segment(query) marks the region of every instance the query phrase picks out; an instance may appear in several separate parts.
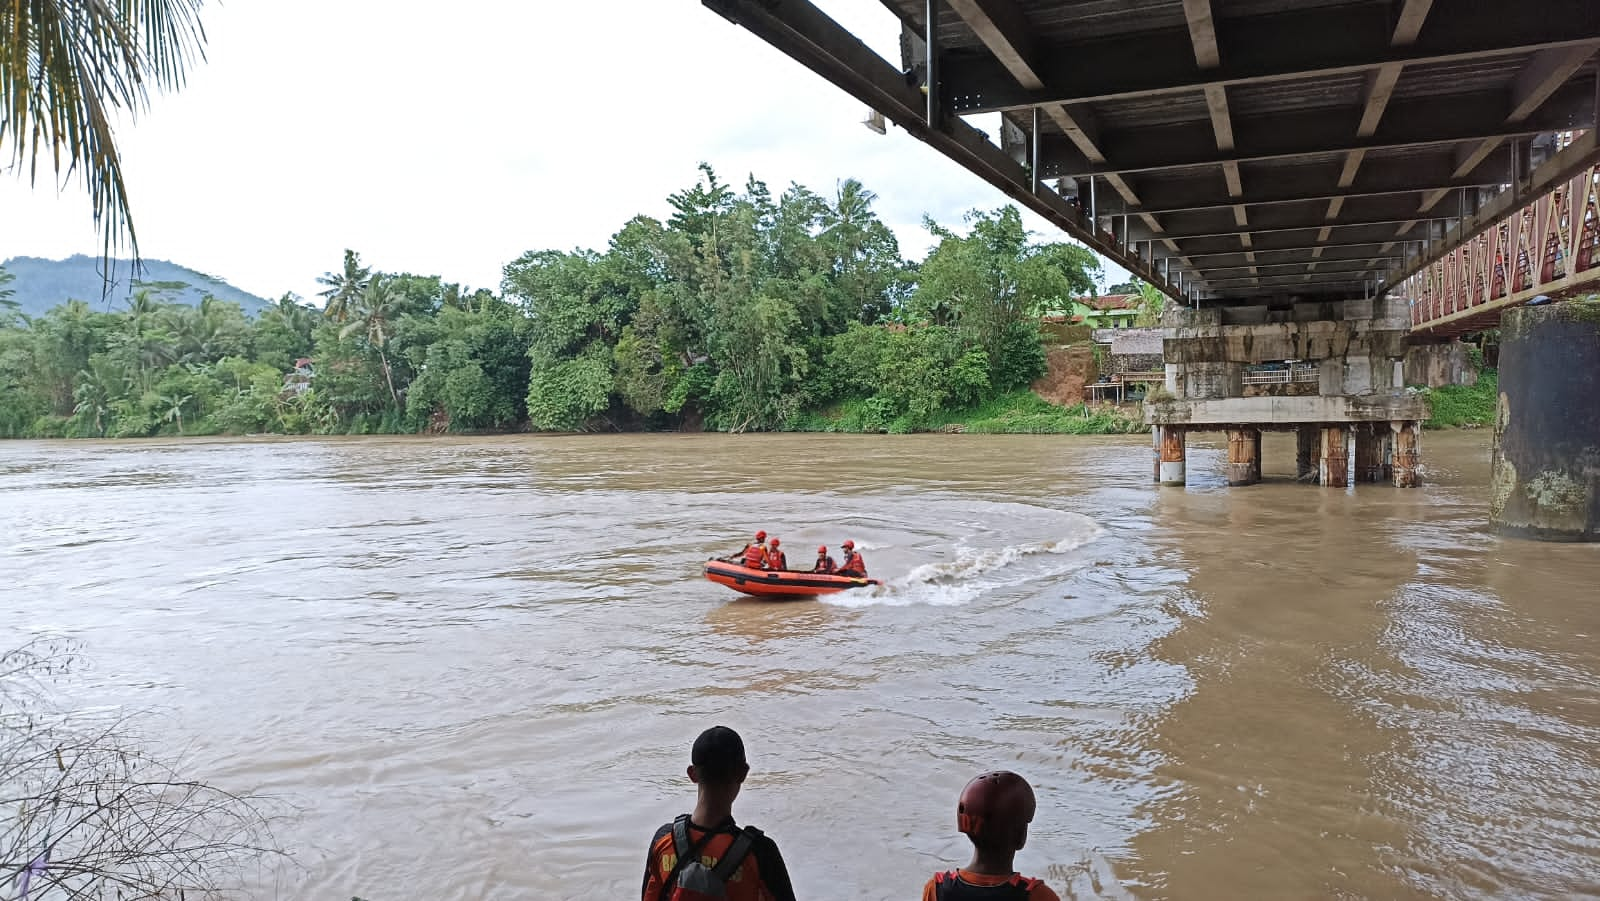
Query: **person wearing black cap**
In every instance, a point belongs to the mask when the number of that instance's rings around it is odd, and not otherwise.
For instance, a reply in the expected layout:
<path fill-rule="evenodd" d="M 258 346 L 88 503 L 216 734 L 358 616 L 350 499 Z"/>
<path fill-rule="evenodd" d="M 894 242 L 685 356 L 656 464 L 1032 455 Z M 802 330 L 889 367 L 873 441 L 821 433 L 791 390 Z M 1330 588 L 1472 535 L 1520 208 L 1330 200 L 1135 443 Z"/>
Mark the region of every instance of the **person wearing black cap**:
<path fill-rule="evenodd" d="M 652 839 L 647 857 L 641 901 L 669 901 L 676 898 L 725 897 L 730 901 L 795 901 L 787 868 L 775 842 L 758 829 L 736 825 L 731 809 L 749 772 L 744 745 L 738 733 L 726 726 L 715 726 L 702 732 L 693 743 L 688 778 L 697 786 L 698 800 L 693 812 L 659 828 Z"/>
<path fill-rule="evenodd" d="M 969 782 L 958 800 L 957 818 L 958 829 L 969 837 L 974 848 L 972 860 L 966 868 L 937 873 L 925 884 L 922 901 L 1059 901 L 1058 895 L 1040 880 L 1023 877 L 1014 870 L 1014 854 L 1026 845 L 1028 826 L 1036 813 L 1036 800 L 1030 785 L 1019 775 L 1006 771 L 983 773 Z"/>

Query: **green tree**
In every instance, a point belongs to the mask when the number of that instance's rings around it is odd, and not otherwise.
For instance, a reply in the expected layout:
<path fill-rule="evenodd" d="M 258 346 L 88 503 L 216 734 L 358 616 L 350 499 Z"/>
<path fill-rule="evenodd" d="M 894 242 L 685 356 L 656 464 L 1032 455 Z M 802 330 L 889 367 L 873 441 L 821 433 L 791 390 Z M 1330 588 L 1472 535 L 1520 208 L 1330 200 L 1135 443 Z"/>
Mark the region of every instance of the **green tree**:
<path fill-rule="evenodd" d="M 328 288 L 318 294 L 326 300 L 322 315 L 335 322 L 343 323 L 348 319 L 356 302 L 369 288 L 372 277 L 371 268 L 362 265 L 358 253 L 347 248 L 344 252 L 343 269 L 338 272 L 327 272 L 317 278 L 317 282 Z"/>
<path fill-rule="evenodd" d="M 15 290 L 4 287 L 15 280 L 15 276 L 0 266 L 0 310 L 17 309 L 19 305 L 13 299 Z"/>
<path fill-rule="evenodd" d="M 42 160 L 52 167 L 57 182 L 77 173 L 88 191 L 96 224 L 104 229 L 107 255 L 125 237 L 137 255 L 137 242 L 121 160 L 112 125 L 118 111 L 133 118 L 146 109 L 150 91 L 180 89 L 193 62 L 202 57 L 205 36 L 199 20 L 200 0 L 105 0 L 101 2 L 37 2 L 33 0 L 0 0 L 0 107 L 6 111 L 0 122 L 0 152 L 9 152 L 12 168 L 35 178 Z"/>
<path fill-rule="evenodd" d="M 1017 208 L 1008 206 L 992 212 L 972 211 L 965 217 L 971 228 L 962 236 L 927 219 L 924 224 L 941 241 L 921 266 L 914 304 L 931 322 L 954 326 L 988 355 L 993 388 L 1005 390 L 1025 384 L 1043 371 L 1044 358 L 1037 326 L 1041 310 L 1092 289 L 1098 261 L 1088 249 L 1064 243 L 1030 245 Z"/>
<path fill-rule="evenodd" d="M 380 277 L 369 280 L 348 311 L 346 323 L 340 332 L 340 338 L 358 335 L 370 350 L 377 354 L 394 409 L 398 411 L 402 406 L 387 348 L 394 333 L 399 318 L 401 297 L 392 278 Z"/>

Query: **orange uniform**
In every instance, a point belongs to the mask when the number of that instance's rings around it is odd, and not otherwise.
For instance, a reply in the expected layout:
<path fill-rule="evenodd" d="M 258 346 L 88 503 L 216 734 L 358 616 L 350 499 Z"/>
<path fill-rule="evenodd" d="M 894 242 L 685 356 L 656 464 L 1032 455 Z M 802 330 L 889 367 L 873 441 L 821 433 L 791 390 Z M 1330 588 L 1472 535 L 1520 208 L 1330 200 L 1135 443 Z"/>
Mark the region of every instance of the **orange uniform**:
<path fill-rule="evenodd" d="M 839 574 L 860 577 L 864 577 L 868 574 L 861 554 L 852 548 L 845 551 L 845 561 L 839 569 Z"/>
<path fill-rule="evenodd" d="M 752 543 L 745 548 L 742 565 L 752 569 L 763 569 L 767 567 L 768 559 L 766 548 L 760 543 Z"/>
<path fill-rule="evenodd" d="M 1060 901 L 1059 896 L 1040 880 L 1028 879 L 1017 874 L 1003 875 L 981 874 L 962 869 L 935 874 L 925 886 L 921 901 L 964 901 L 968 899 L 992 899 L 1000 901 Z"/>
<path fill-rule="evenodd" d="M 794 901 L 794 893 L 786 866 L 776 844 L 771 838 L 761 835 L 743 862 L 726 883 L 729 901 Z M 671 823 L 658 830 L 651 844 L 646 863 L 641 901 L 660 901 L 664 881 L 672 875 L 677 862 Z M 693 846 L 700 848 L 702 862 L 713 867 L 734 841 L 738 827 L 731 818 L 711 830 L 689 822 L 688 833 Z"/>
<path fill-rule="evenodd" d="M 768 569 L 775 571 L 783 571 L 788 570 L 786 556 L 779 548 L 778 543 L 775 539 L 767 550 L 766 559 L 766 564 Z"/>

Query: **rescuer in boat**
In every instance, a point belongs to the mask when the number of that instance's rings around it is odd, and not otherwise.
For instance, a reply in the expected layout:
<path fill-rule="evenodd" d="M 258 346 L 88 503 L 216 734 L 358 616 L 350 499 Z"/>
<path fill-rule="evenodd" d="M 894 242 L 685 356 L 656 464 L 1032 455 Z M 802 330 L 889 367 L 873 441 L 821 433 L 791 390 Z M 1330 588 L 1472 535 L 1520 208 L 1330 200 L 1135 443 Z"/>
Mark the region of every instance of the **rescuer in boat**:
<path fill-rule="evenodd" d="M 828 553 L 828 548 L 825 546 L 819 546 L 817 558 L 812 572 L 822 574 L 832 574 L 836 572 L 837 568 L 836 562 Z"/>
<path fill-rule="evenodd" d="M 860 553 L 856 551 L 854 541 L 848 539 L 842 543 L 841 548 L 844 554 L 844 562 L 837 571 L 837 575 L 859 578 L 867 578 L 866 566 Z"/>
<path fill-rule="evenodd" d="M 780 549 L 781 541 L 776 537 L 772 537 L 769 544 L 766 555 L 766 568 L 773 571 L 784 571 L 788 570 L 786 556 Z"/>
<path fill-rule="evenodd" d="M 763 529 L 755 534 L 753 541 L 740 552 L 725 559 L 727 562 L 734 563 L 753 569 L 765 569 L 767 562 L 767 553 L 765 545 L 767 534 Z"/>
<path fill-rule="evenodd" d="M 925 886 L 921 901 L 977 901 L 981 899 L 1010 899 L 1014 901 L 1059 901 L 1059 896 L 1040 880 L 1023 877 L 1014 870 L 1014 855 L 1026 844 L 1028 827 L 1036 812 L 1035 796 L 1027 781 L 1015 773 L 1001 771 L 982 774 L 967 784 L 958 801 L 958 830 L 968 836 L 974 848 L 973 858 L 966 868 L 936 873 Z"/>

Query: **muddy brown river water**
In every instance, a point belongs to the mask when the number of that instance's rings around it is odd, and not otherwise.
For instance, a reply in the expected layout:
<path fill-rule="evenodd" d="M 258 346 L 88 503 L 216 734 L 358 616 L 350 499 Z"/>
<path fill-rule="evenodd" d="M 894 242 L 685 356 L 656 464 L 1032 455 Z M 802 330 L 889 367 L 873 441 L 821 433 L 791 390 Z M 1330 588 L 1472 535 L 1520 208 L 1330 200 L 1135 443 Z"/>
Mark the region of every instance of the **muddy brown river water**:
<path fill-rule="evenodd" d="M 208 779 L 294 805 L 277 834 L 299 863 L 277 883 L 283 897 L 328 899 L 637 898 L 645 844 L 655 827 L 693 804 L 683 771 L 693 735 L 719 721 L 744 733 L 754 770 L 738 812 L 779 840 L 802 898 L 914 899 L 931 871 L 965 860 L 953 800 L 969 776 L 994 766 L 1020 770 L 1039 790 L 1040 811 L 1018 865 L 1072 898 L 1564 898 L 1600 893 L 1600 548 L 1500 540 L 1486 530 L 1487 434 L 1428 434 L 1426 488 L 1329 490 L 1292 484 L 1293 441 L 1268 437 L 1264 485 L 1230 490 L 1221 483 L 1221 445 L 1192 443 L 1187 490 L 1152 487 L 1149 438 L 724 436 L 0 443 L 0 628 L 13 644 L 39 632 L 79 638 L 92 665 L 70 685 L 80 702 L 149 710 L 151 730 Z M 698 577 L 701 560 L 736 548 L 759 525 L 781 536 L 795 561 L 852 536 L 885 586 L 871 593 L 784 604 L 746 602 Z"/>

